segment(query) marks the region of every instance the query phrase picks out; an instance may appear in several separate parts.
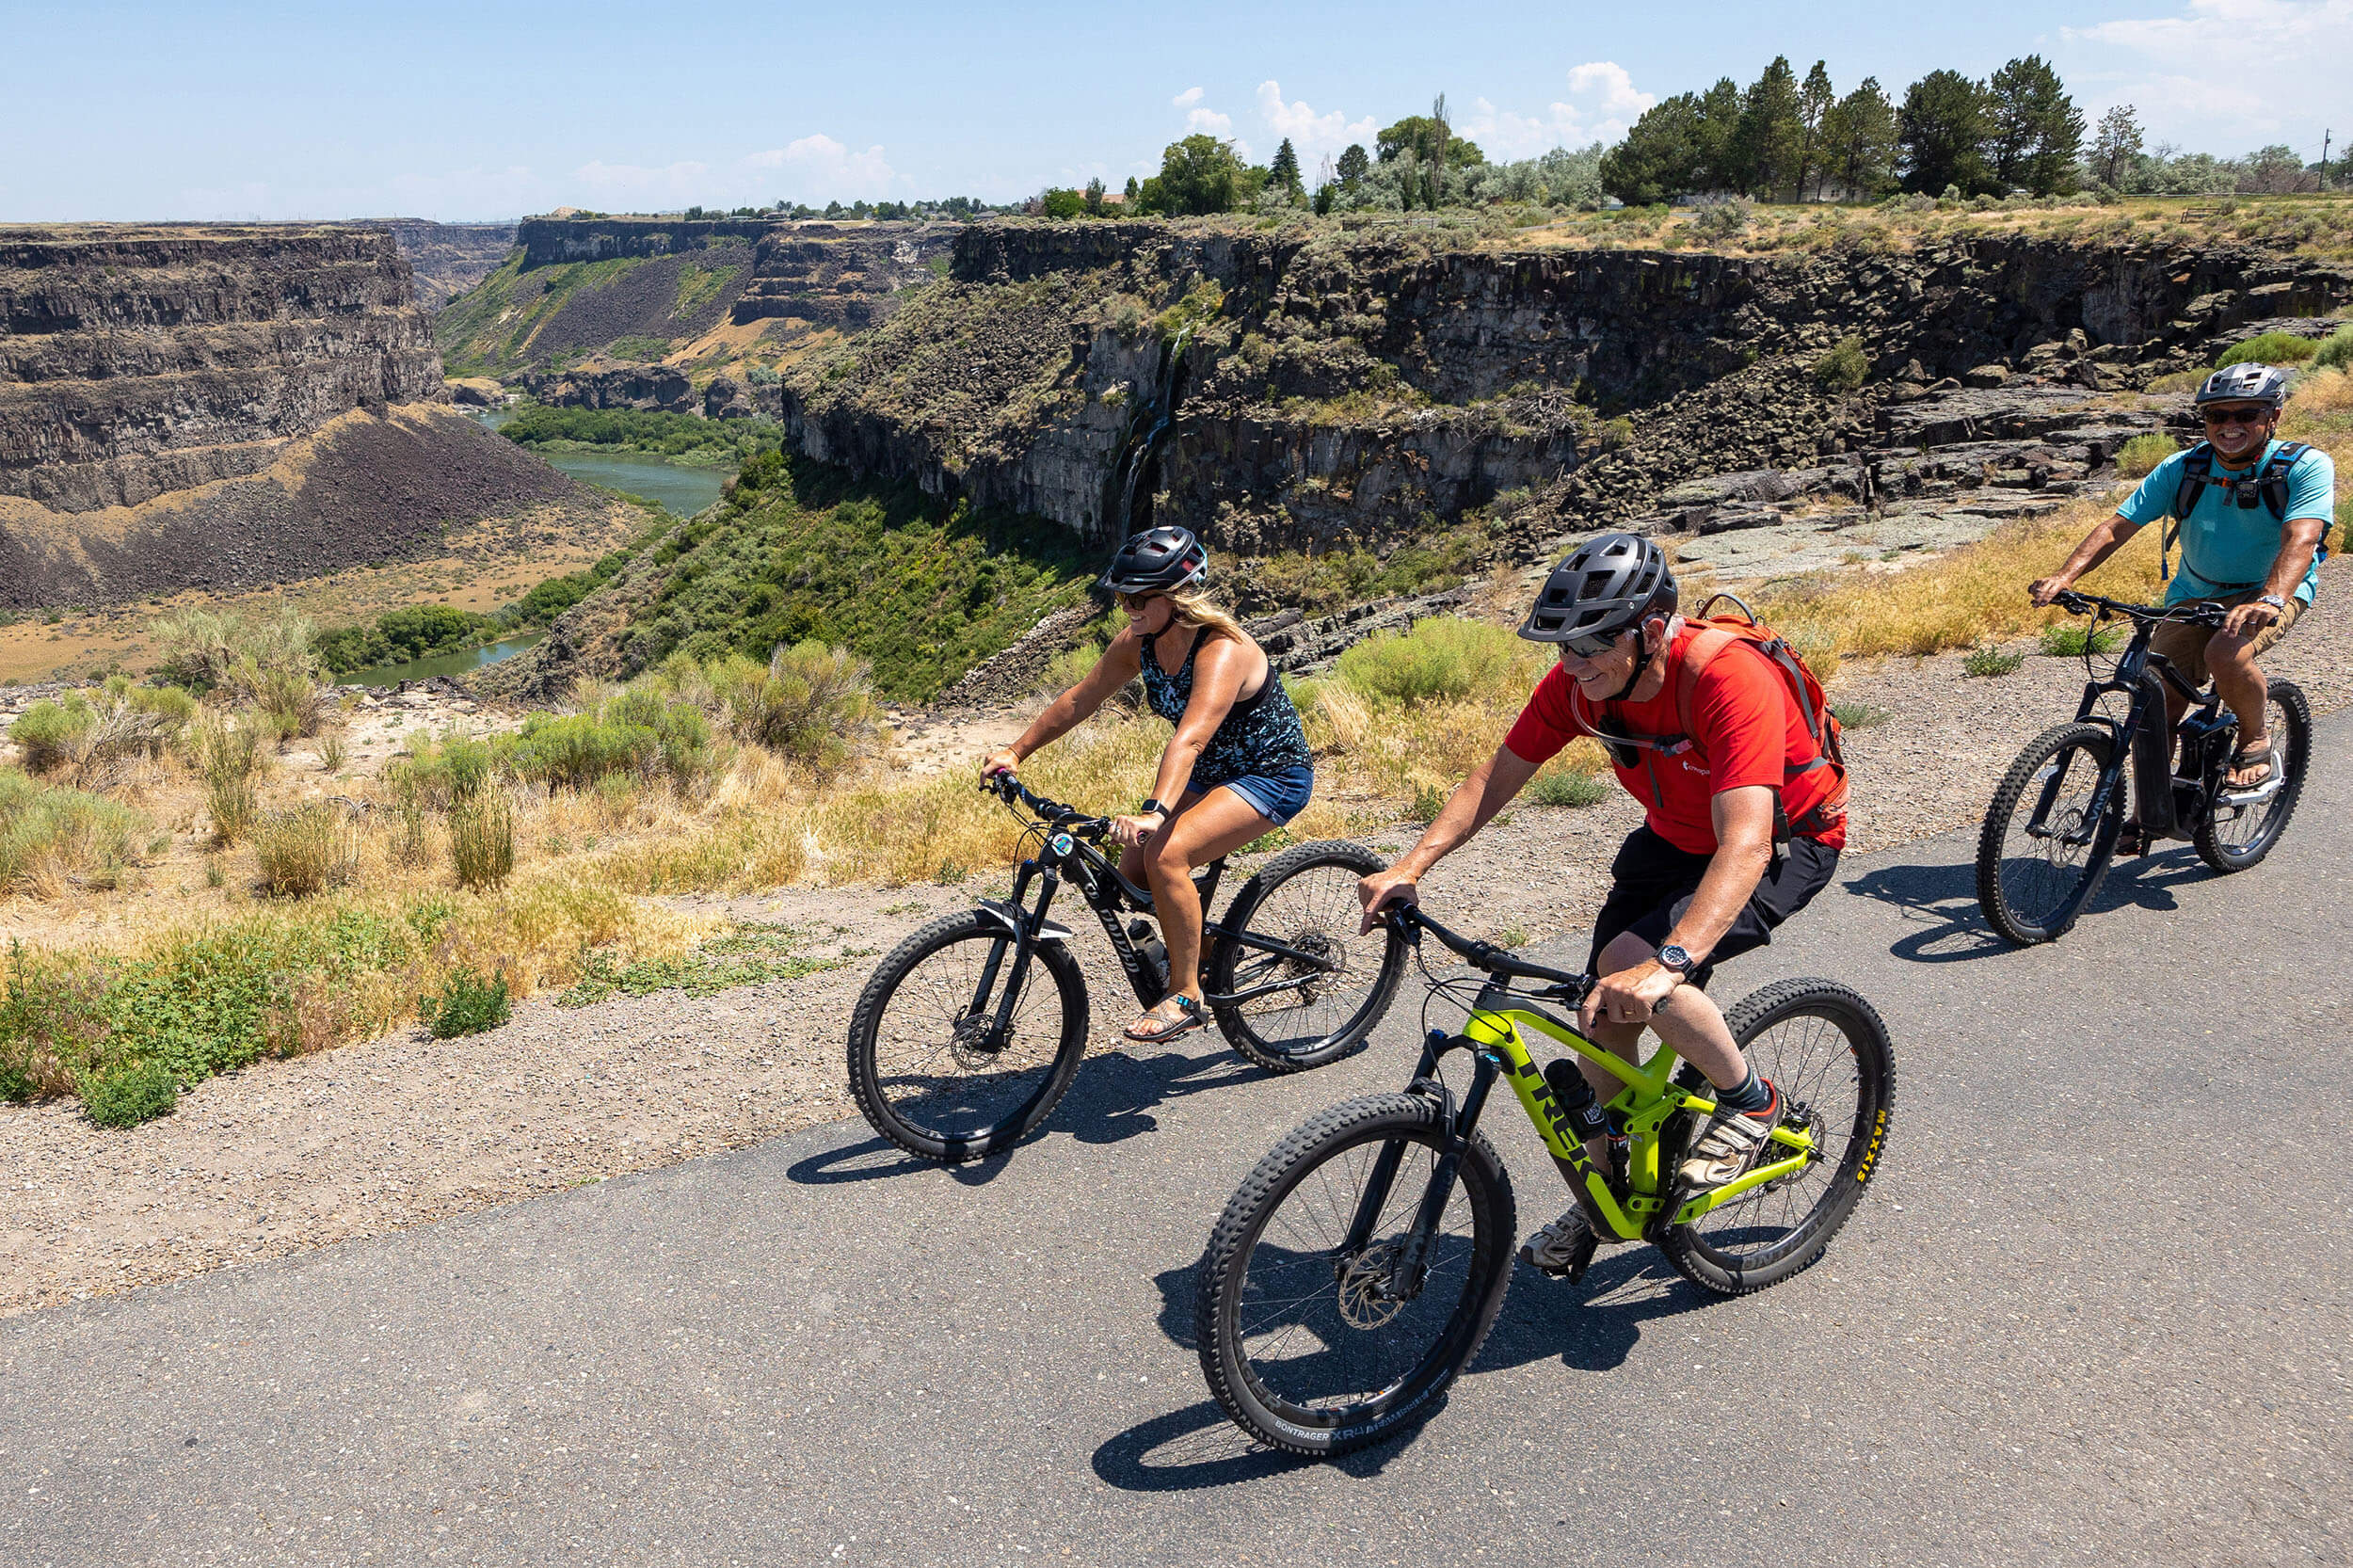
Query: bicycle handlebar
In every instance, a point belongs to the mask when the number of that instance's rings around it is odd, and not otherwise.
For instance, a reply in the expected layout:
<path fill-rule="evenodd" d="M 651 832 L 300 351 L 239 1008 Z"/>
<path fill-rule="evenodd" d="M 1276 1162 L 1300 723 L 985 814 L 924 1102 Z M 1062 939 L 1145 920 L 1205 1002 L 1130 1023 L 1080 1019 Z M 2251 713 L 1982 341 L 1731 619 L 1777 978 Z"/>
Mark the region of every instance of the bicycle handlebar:
<path fill-rule="evenodd" d="M 1593 982 L 1590 974 L 1572 974 L 1513 957 L 1508 951 L 1482 940 L 1465 937 L 1449 929 L 1412 902 L 1390 904 L 1384 911 L 1398 930 L 1410 936 L 1417 927 L 1429 931 L 1440 943 L 1476 968 L 1497 976 L 1535 980 L 1574 991 L 1579 999 Z"/>
<path fill-rule="evenodd" d="M 981 790 L 993 792 L 1009 804 L 1018 802 L 1048 824 L 1084 839 L 1099 840 L 1110 831 L 1111 820 L 1082 813 L 1075 808 L 1040 795 L 1023 786 L 1011 771 L 1003 771 L 991 776 L 981 783 Z"/>
<path fill-rule="evenodd" d="M 2220 626 L 2229 613 L 2222 606 L 2211 604 L 2155 606 L 2136 604 L 2072 590 L 2063 590 L 2054 597 L 2054 602 L 2074 615 L 2111 613 L 2137 620 L 2155 620 Z"/>

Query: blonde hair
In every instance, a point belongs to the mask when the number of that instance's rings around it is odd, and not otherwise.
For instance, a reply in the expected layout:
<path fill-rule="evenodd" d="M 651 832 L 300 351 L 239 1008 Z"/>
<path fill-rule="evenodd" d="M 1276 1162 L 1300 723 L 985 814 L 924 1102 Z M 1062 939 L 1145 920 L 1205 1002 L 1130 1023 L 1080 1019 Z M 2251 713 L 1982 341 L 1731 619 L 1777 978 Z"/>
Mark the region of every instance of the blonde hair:
<path fill-rule="evenodd" d="M 1245 641 L 1249 640 L 1240 622 L 1229 613 L 1218 605 L 1203 591 L 1192 589 L 1167 594 L 1176 622 L 1200 629 L 1213 635 L 1224 635 Z"/>

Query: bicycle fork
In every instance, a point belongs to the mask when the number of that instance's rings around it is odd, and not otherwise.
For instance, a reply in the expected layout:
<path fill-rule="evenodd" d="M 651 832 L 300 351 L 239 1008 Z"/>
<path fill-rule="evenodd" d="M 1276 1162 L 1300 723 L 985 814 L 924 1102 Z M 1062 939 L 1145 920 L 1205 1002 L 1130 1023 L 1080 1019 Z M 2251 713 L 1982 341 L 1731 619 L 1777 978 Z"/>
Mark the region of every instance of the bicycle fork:
<path fill-rule="evenodd" d="M 1391 1258 L 1380 1293 L 1386 1299 L 1409 1302 L 1417 1296 L 1426 1279 L 1430 1248 L 1487 1098 L 1503 1063 L 1493 1048 L 1448 1037 L 1435 1029 L 1428 1034 L 1409 1092 L 1434 1093 L 1441 1101 L 1446 1134 L 1417 1208 L 1415 1220 Z M 1361 1255 L 1385 1208 L 1407 1145 L 1403 1139 L 1385 1142 L 1369 1177 L 1339 1253 L 1343 1269 Z M 1444 1051 L 1459 1044 L 1473 1050 L 1473 1080 L 1459 1107 L 1434 1070 Z"/>

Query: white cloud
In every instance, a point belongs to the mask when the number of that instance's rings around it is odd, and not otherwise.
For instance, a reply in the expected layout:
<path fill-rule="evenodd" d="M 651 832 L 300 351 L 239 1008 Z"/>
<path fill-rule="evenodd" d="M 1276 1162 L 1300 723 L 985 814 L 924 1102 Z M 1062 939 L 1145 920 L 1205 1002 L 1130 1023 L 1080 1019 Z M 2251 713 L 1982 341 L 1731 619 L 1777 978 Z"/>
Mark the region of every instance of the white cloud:
<path fill-rule="evenodd" d="M 1498 108 L 1483 97 L 1474 101 L 1471 113 L 1461 120 L 1457 129 L 1480 142 L 1492 160 L 1531 157 L 1558 146 L 1581 147 L 1597 139 L 1610 143 L 1622 137 L 1636 118 L 1657 102 L 1656 95 L 1638 90 L 1625 69 L 1610 60 L 1582 63 L 1567 72 L 1567 97 L 1552 103 L 1545 113 L 1530 116 Z"/>
<path fill-rule="evenodd" d="M 2283 62 L 2305 62 L 2317 68 L 2353 56 L 2353 0 L 2187 0 L 2177 14 L 2117 20 L 2058 30 L 2064 41 L 2082 50 L 2071 63 L 2104 69 L 2079 72 L 2079 78 L 2102 84 L 2099 95 L 2086 94 L 2090 113 L 2116 103 L 2132 103 L 2153 133 L 2217 143 L 2207 151 L 2240 152 L 2265 138 L 2317 142 L 2316 100 L 2295 86 L 2276 88 Z M 2117 71 L 2119 52 L 2142 57 L 2140 64 Z"/>
<path fill-rule="evenodd" d="M 1305 100 L 1286 104 L 1277 81 L 1270 79 L 1259 84 L 1257 95 L 1260 116 L 1274 137 L 1291 139 L 1305 178 L 1315 180 L 1322 158 L 1336 155 L 1352 142 L 1371 143 L 1375 133 L 1375 121 L 1370 116 L 1352 122 L 1337 109 L 1318 116 Z"/>
<path fill-rule="evenodd" d="M 1196 85 L 1174 96 L 1171 101 L 1172 106 L 1181 108 L 1189 108 L 1200 102 L 1204 95 L 1204 88 Z"/>
<path fill-rule="evenodd" d="M 1208 135 L 1220 140 L 1231 142 L 1236 153 L 1246 162 L 1253 158 L 1248 141 L 1234 136 L 1232 116 L 1225 113 L 1202 107 L 1193 107 L 1187 113 L 1185 129 L 1187 135 Z"/>

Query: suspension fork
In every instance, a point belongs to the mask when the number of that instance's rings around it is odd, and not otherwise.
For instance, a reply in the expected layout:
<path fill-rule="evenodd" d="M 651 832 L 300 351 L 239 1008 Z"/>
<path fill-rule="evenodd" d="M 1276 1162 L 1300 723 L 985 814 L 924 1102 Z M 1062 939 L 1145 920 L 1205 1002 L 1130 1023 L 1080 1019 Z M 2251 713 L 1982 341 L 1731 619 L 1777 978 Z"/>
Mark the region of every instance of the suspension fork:
<path fill-rule="evenodd" d="M 1490 1048 L 1433 1030 L 1427 1037 L 1414 1080 L 1415 1089 L 1436 1089 L 1442 1099 L 1446 1134 L 1411 1226 L 1389 1271 L 1385 1292 L 1391 1299 L 1409 1300 L 1417 1295 L 1425 1281 L 1430 1245 L 1500 1065 L 1500 1059 Z M 1407 1145 L 1403 1139 L 1385 1142 L 1368 1180 L 1341 1249 L 1346 1256 L 1362 1252 L 1386 1206 Z M 1473 1051 L 1473 1080 L 1458 1107 L 1434 1075 L 1438 1059 L 1448 1050 L 1458 1047 Z"/>
<path fill-rule="evenodd" d="M 1031 966 L 1036 940 L 1061 880 L 1054 871 L 1030 859 L 1019 867 L 1010 903 L 1018 914 L 1012 940 L 1014 965 L 995 1009 L 990 1040 L 999 1045 L 1010 1038 L 1013 1021 Z M 1007 941 L 993 942 L 966 1016 L 981 1014 L 1003 965 Z M 1035 907 L 1024 908 L 1021 902 L 1032 878 L 1041 885 Z"/>

